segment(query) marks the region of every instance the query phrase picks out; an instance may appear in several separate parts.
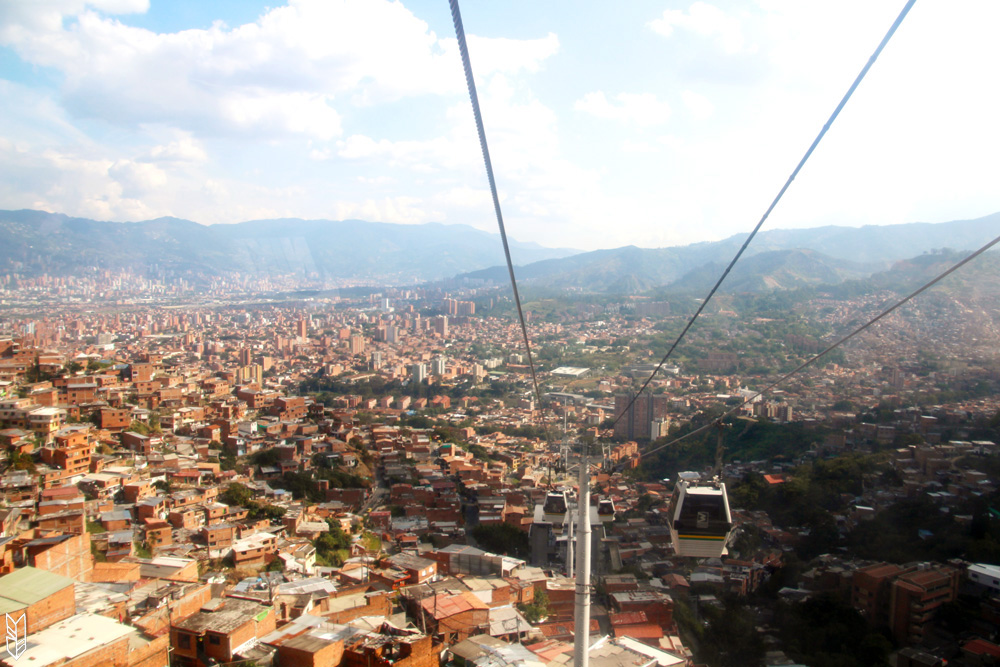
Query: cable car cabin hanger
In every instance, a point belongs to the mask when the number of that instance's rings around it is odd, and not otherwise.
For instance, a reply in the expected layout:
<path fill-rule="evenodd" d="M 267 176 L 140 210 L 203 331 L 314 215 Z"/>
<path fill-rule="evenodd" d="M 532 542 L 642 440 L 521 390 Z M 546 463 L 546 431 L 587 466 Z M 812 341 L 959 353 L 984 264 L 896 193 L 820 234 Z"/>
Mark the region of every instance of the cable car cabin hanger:
<path fill-rule="evenodd" d="M 728 553 L 727 546 L 733 527 L 725 485 L 717 480 L 706 482 L 689 479 L 680 479 L 675 486 L 670 505 L 670 531 L 675 554 L 685 557 L 720 557 Z"/>

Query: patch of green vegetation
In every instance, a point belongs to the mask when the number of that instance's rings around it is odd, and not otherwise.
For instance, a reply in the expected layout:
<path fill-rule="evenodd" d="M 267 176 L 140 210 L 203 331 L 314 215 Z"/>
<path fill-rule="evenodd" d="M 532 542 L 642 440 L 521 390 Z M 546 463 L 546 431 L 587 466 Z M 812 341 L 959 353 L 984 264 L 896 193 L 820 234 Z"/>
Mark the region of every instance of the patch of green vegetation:
<path fill-rule="evenodd" d="M 517 604 L 519 610 L 530 624 L 535 624 L 549 616 L 552 612 L 549 603 L 549 599 L 546 591 L 540 591 L 534 594 L 533 602 Z"/>
<path fill-rule="evenodd" d="M 914 560 L 943 561 L 958 557 L 974 562 L 1000 563 L 1000 522 L 990 516 L 990 507 L 1000 500 L 996 494 L 989 498 L 969 499 L 947 513 L 939 512 L 939 505 L 926 496 L 902 500 L 880 512 L 873 518 L 859 524 L 847 537 L 847 545 L 850 552 L 860 557 L 903 564 Z M 972 520 L 968 522 L 956 520 L 956 515 L 972 516 Z"/>
<path fill-rule="evenodd" d="M 327 520 L 330 530 L 319 535 L 314 542 L 317 554 L 317 562 L 329 566 L 334 567 L 342 565 L 349 555 L 350 538 L 341 528 L 338 522 L 331 520 Z"/>
<path fill-rule="evenodd" d="M 380 552 L 382 545 L 382 541 L 377 535 L 369 531 L 365 531 L 361 536 L 360 541 L 363 547 L 370 552 Z"/>
<path fill-rule="evenodd" d="M 257 491 L 239 483 L 230 483 L 225 490 L 219 496 L 219 501 L 228 505 L 242 507 L 248 510 L 248 520 L 255 521 L 266 519 L 273 522 L 284 517 L 285 509 L 256 500 Z"/>
<path fill-rule="evenodd" d="M 870 629 L 862 615 L 849 604 L 832 595 L 824 594 L 799 603 L 790 604 L 780 601 L 775 607 L 775 622 L 786 653 L 798 662 L 819 667 L 846 665 L 856 665 L 864 667 L 887 667 L 892 644 L 885 636 Z"/>

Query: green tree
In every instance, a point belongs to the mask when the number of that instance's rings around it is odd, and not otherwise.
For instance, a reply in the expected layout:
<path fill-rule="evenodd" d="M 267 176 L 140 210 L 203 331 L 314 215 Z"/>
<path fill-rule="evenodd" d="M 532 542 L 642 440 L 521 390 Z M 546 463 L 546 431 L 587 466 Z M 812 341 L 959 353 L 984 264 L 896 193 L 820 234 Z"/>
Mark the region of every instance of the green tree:
<path fill-rule="evenodd" d="M 519 604 L 518 608 L 529 623 L 535 624 L 552 614 L 547 593 L 543 590 L 536 593 L 535 594 L 532 602 Z"/>
<path fill-rule="evenodd" d="M 351 540 L 336 521 L 328 520 L 330 530 L 319 535 L 314 542 L 317 553 L 317 561 L 322 562 L 330 566 L 338 566 L 342 565 L 347 556 Z"/>
<path fill-rule="evenodd" d="M 722 610 L 709 606 L 702 608 L 708 622 L 701 645 L 701 657 L 706 663 L 718 667 L 749 667 L 763 664 L 765 649 L 762 638 L 756 630 L 752 616 L 747 609 L 734 600 L 728 600 Z"/>
<path fill-rule="evenodd" d="M 892 645 L 878 633 L 870 632 L 864 619 L 850 604 L 832 595 L 824 594 L 800 603 L 791 604 L 779 603 L 775 610 L 775 622 L 787 653 L 799 662 L 820 667 L 835 667 L 851 665 L 859 665 L 867 667 L 882 667 L 887 664 L 887 657 Z"/>
<path fill-rule="evenodd" d="M 33 458 L 30 454 L 16 450 L 11 450 L 8 456 L 8 462 L 11 469 L 18 470 L 26 470 L 34 475 L 36 468 Z"/>
<path fill-rule="evenodd" d="M 243 484 L 234 482 L 229 484 L 226 489 L 219 496 L 220 501 L 228 505 L 244 507 L 248 507 L 255 496 L 255 492 L 251 489 Z"/>

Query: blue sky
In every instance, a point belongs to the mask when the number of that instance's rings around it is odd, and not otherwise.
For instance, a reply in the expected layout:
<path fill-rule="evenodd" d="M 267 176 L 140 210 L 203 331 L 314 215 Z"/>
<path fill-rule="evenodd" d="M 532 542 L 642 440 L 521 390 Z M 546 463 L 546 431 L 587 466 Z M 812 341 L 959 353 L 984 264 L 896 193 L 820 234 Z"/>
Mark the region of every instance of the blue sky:
<path fill-rule="evenodd" d="M 0 209 L 35 208 L 106 220 L 129 221 L 171 215 L 210 224 L 279 217 L 462 223 L 495 232 L 495 223 L 447 3 L 309 0 L 267 5 L 239 0 L 204 2 L 141 0 L 0 0 Z M 631 245 L 656 247 L 723 238 L 753 226 L 904 3 L 900 0 L 623 1 L 478 1 L 461 7 L 508 230 L 517 240 L 585 249 Z M 1000 4 L 992 0 L 920 0 L 769 223 L 768 228 L 940 221 L 978 217 L 1000 210 L 998 130 L 1000 45 L 991 33 L 1000 22 Z"/>

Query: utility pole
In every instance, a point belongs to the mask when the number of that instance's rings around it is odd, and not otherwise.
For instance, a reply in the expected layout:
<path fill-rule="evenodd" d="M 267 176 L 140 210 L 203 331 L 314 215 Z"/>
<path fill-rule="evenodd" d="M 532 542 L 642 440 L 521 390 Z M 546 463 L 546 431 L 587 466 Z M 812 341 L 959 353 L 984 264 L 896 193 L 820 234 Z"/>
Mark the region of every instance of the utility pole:
<path fill-rule="evenodd" d="M 581 445 L 581 459 L 579 477 L 579 514 L 578 527 L 579 543 L 576 550 L 577 566 L 575 594 L 575 620 L 574 667 L 589 667 L 590 586 L 590 568 L 591 562 L 590 546 L 591 530 L 589 506 L 590 502 L 588 449 L 590 444 L 584 441 Z"/>

